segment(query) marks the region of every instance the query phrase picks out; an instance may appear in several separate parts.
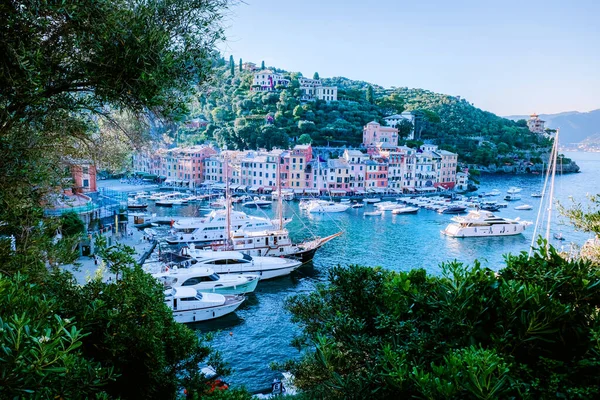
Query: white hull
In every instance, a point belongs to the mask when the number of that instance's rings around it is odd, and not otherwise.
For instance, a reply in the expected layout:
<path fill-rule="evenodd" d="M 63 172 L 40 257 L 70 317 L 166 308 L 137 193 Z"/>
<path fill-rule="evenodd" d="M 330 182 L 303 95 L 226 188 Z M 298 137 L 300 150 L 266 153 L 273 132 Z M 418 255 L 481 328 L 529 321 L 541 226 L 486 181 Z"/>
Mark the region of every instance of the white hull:
<path fill-rule="evenodd" d="M 215 319 L 233 312 L 242 304 L 245 299 L 242 298 L 241 300 L 235 301 L 228 304 L 206 308 L 177 311 L 173 311 L 173 317 L 176 322 L 183 323 L 190 323 Z"/>
<path fill-rule="evenodd" d="M 251 275 L 259 276 L 259 280 L 267 280 L 288 275 L 302 265 L 298 262 L 297 264 L 291 264 L 278 268 L 259 270 L 252 267 L 244 267 L 233 265 L 216 265 L 212 266 L 214 271 L 220 274 L 228 274 Z"/>
<path fill-rule="evenodd" d="M 519 235 L 524 232 L 526 225 L 524 224 L 513 224 L 504 226 L 484 227 L 457 227 L 451 224 L 442 232 L 446 236 L 463 238 L 468 237 L 484 237 L 507 236 Z"/>
<path fill-rule="evenodd" d="M 350 206 L 348 205 L 339 204 L 323 205 L 317 204 L 309 209 L 310 214 L 311 213 L 330 213 L 343 212 L 347 210 Z"/>

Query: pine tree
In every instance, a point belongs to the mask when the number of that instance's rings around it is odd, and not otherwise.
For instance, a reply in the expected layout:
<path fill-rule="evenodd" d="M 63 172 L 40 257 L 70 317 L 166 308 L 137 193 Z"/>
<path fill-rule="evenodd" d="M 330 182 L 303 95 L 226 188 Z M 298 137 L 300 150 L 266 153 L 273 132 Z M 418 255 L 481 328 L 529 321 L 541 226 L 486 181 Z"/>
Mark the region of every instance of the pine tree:
<path fill-rule="evenodd" d="M 261 69 L 265 70 L 263 69 L 267 68 L 265 67 L 265 63 L 263 60 L 261 64 Z"/>
<path fill-rule="evenodd" d="M 231 75 L 235 75 L 234 74 L 235 65 L 233 55 L 230 55 L 229 63 L 230 65 L 230 69 Z"/>
<path fill-rule="evenodd" d="M 319 74 L 318 72 L 315 72 L 313 76 L 314 81 L 315 80 L 319 80 L 320 79 Z"/>
<path fill-rule="evenodd" d="M 370 84 L 367 88 L 366 93 L 366 101 L 372 104 L 374 103 L 374 96 L 373 89 L 371 85 Z"/>
<path fill-rule="evenodd" d="M 242 68 L 243 63 L 242 62 L 242 58 L 240 58 L 239 63 L 239 72 L 242 72 L 243 66 Z"/>

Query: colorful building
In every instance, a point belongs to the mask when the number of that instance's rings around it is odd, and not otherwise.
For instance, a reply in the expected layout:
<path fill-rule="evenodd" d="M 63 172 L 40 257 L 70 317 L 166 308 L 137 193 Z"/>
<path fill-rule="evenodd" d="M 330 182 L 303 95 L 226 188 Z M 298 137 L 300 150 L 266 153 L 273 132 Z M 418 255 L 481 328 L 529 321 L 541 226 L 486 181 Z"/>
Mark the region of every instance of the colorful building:
<path fill-rule="evenodd" d="M 398 146 L 398 131 L 396 128 L 383 126 L 376 121 L 372 121 L 367 124 L 363 129 L 363 141 L 362 146 L 365 147 L 375 146 L 379 144 L 386 144 L 392 146 Z"/>

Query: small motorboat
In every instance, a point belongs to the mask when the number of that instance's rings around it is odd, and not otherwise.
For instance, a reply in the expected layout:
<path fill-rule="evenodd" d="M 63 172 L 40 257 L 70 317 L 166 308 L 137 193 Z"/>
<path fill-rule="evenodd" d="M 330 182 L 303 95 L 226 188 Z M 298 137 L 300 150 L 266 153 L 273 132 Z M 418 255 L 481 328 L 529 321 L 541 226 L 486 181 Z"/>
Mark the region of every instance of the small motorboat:
<path fill-rule="evenodd" d="M 392 209 L 392 214 L 396 215 L 401 214 L 414 214 L 418 212 L 420 208 L 416 207 L 400 207 L 402 208 L 397 208 L 393 210 Z"/>
<path fill-rule="evenodd" d="M 536 198 L 541 198 L 542 196 L 543 195 L 539 192 L 533 192 L 531 195 L 531 197 Z"/>
<path fill-rule="evenodd" d="M 381 199 L 379 198 L 366 198 L 362 200 L 364 201 L 362 202 L 367 203 L 376 203 L 381 202 Z"/>
<path fill-rule="evenodd" d="M 359 208 L 363 208 L 365 204 L 361 203 L 356 202 L 358 203 L 353 203 L 351 206 L 351 208 L 357 209 Z"/>
<path fill-rule="evenodd" d="M 137 202 L 137 201 L 135 202 L 128 202 L 127 208 L 130 209 L 136 210 L 137 209 L 145 209 L 148 207 L 148 203 Z"/>
<path fill-rule="evenodd" d="M 264 208 L 269 207 L 272 205 L 272 201 L 268 200 L 263 196 L 264 197 L 254 197 L 253 199 L 242 204 L 244 207 L 259 208 Z"/>
<path fill-rule="evenodd" d="M 201 293 L 192 287 L 181 287 L 171 288 L 164 291 L 165 298 L 165 302 L 169 308 L 173 311 L 173 317 L 176 322 L 183 323 L 189 323 L 214 319 L 230 313 L 234 311 L 245 301 L 245 297 L 241 295 L 229 295 L 225 296 L 217 293 Z"/>
<path fill-rule="evenodd" d="M 501 194 L 501 192 L 497 189 L 493 189 L 493 190 L 489 192 L 483 193 L 483 196 L 489 197 L 493 196 L 497 196 Z"/>
<path fill-rule="evenodd" d="M 564 241 L 565 239 L 562 234 L 563 233 L 556 233 L 553 235 L 554 239 L 561 241 Z"/>
<path fill-rule="evenodd" d="M 527 204 L 523 204 L 515 207 L 516 210 L 532 210 L 533 208 L 532 206 Z"/>
<path fill-rule="evenodd" d="M 521 200 L 521 197 L 518 195 L 512 194 L 511 196 L 510 194 L 504 197 L 505 202 L 506 201 L 516 201 Z"/>
<path fill-rule="evenodd" d="M 447 214 L 457 214 L 462 213 L 466 211 L 467 207 L 458 205 L 449 205 L 451 206 L 444 207 L 440 209 L 439 209 L 438 213 Z"/>
<path fill-rule="evenodd" d="M 366 216 L 379 216 L 383 215 L 384 212 L 380 210 L 376 211 L 366 212 L 363 214 Z"/>

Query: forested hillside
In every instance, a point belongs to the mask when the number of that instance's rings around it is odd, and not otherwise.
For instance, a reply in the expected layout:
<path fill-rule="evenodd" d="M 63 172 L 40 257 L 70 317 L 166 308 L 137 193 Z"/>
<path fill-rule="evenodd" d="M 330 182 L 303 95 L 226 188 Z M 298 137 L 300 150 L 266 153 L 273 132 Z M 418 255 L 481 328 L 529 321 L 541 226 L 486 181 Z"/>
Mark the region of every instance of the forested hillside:
<path fill-rule="evenodd" d="M 338 85 L 338 101 L 328 103 L 324 101 L 301 102 L 298 78 L 302 74 L 270 68 L 290 79 L 292 83 L 287 88 L 279 87 L 273 92 L 251 92 L 252 73 L 241 69 L 239 64 L 220 60 L 216 68 L 212 82 L 199 91 L 198 102 L 192 106 L 191 118 L 200 118 L 208 121 L 208 126 L 180 131 L 179 137 L 183 142 L 196 143 L 213 140 L 219 144 L 238 149 L 257 148 L 288 147 L 290 141 L 304 143 L 310 141 L 315 145 L 348 146 L 359 146 L 362 141 L 362 129 L 365 124 L 373 120 L 383 123 L 382 117 L 407 110 L 416 112 L 415 131 L 415 140 L 432 140 L 447 149 L 458 152 L 463 160 L 484 164 L 500 162 L 498 155 L 517 156 L 529 151 L 548 147 L 547 140 L 529 132 L 524 121 L 512 121 L 474 107 L 466 100 L 421 89 L 397 88 L 386 89 L 369 83 L 340 77 L 322 79 L 324 85 Z M 400 130 L 400 136 L 405 137 L 411 131 L 404 126 Z"/>

